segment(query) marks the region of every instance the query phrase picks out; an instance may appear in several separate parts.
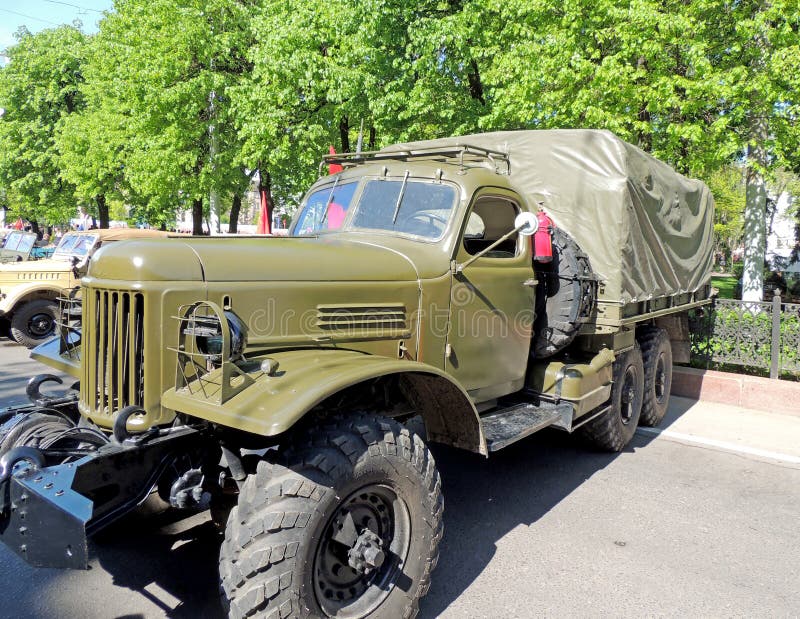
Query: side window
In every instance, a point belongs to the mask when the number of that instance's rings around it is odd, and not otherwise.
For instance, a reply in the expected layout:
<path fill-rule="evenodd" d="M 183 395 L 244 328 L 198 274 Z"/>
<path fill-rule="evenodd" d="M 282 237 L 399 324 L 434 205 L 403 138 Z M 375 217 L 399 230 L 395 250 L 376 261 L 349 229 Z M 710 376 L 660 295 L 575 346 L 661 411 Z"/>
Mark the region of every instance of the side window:
<path fill-rule="evenodd" d="M 488 247 L 509 232 L 514 229 L 514 221 L 520 209 L 513 201 L 502 197 L 488 196 L 480 198 L 476 201 L 468 218 L 463 240 L 464 249 L 469 255 L 474 255 Z M 485 255 L 491 258 L 512 258 L 516 256 L 518 251 L 518 234 L 514 234 Z"/>

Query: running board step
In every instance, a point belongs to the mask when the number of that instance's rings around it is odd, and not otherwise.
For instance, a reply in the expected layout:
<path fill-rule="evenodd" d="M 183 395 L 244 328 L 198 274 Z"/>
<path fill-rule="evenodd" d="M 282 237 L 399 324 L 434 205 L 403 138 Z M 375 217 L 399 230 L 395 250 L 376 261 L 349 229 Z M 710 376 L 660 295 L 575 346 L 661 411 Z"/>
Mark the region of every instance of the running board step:
<path fill-rule="evenodd" d="M 555 404 L 544 402 L 538 405 L 527 403 L 517 404 L 481 417 L 481 422 L 489 453 L 497 451 L 544 428 L 557 423 L 566 416 L 571 422 L 572 416 L 572 405 L 568 403 Z"/>

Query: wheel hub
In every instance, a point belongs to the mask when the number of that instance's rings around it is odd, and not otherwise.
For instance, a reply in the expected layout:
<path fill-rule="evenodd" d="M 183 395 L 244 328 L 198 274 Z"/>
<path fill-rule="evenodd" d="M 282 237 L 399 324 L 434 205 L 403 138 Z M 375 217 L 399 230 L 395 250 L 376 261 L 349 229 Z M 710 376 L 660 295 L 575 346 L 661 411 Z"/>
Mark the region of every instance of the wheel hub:
<path fill-rule="evenodd" d="M 381 484 L 374 484 L 365 487 L 345 499 L 335 511 L 321 539 L 316 554 L 313 577 L 316 596 L 324 615 L 346 618 L 365 616 L 390 593 L 395 579 L 404 562 L 410 541 L 410 531 L 407 508 L 392 488 Z"/>
<path fill-rule="evenodd" d="M 348 563 L 355 571 L 361 574 L 367 574 L 375 568 L 379 567 L 383 564 L 385 557 L 382 547 L 382 541 L 377 535 L 367 528 L 365 528 L 356 540 L 355 544 L 348 552 Z"/>
<path fill-rule="evenodd" d="M 51 332 L 53 324 L 52 317 L 47 314 L 39 313 L 29 319 L 28 328 L 31 334 L 35 337 L 43 337 L 47 335 Z"/>
<path fill-rule="evenodd" d="M 629 367 L 625 373 L 624 378 L 624 382 L 622 387 L 620 411 L 622 423 L 627 425 L 633 416 L 634 408 L 636 397 L 636 374 L 635 369 Z"/>
<path fill-rule="evenodd" d="M 666 375 L 665 362 L 662 353 L 658 358 L 655 371 L 655 396 L 659 401 L 663 401 L 663 399 L 666 394 Z"/>

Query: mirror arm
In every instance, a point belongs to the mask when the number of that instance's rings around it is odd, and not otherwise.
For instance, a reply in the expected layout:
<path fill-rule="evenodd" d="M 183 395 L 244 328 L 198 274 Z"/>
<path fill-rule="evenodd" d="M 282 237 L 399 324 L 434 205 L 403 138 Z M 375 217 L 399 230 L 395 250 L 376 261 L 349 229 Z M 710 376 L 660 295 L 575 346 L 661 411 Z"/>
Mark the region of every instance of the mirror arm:
<path fill-rule="evenodd" d="M 461 273 L 468 266 L 491 251 L 502 243 L 529 225 L 527 223 L 523 223 L 507 233 L 490 245 L 479 252 L 463 263 L 457 265 L 456 272 Z"/>

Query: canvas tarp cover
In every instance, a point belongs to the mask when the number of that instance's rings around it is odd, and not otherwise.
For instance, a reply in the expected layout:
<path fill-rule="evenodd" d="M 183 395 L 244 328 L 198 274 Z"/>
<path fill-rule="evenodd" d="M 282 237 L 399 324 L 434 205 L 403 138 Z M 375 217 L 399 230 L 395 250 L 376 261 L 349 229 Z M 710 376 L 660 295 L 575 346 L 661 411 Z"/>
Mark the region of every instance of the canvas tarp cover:
<path fill-rule="evenodd" d="M 666 164 L 618 138 L 612 132 L 599 130 L 533 130 L 488 133 L 395 145 L 384 150 L 405 150 L 426 147 L 470 145 L 509 153 L 510 179 L 515 188 L 533 209 L 538 202 L 557 225 L 569 233 L 590 258 L 592 269 L 601 279 L 601 301 L 627 303 L 700 290 L 709 280 L 712 263 L 713 231 L 713 199 L 707 186 L 700 181 L 683 177 Z"/>

